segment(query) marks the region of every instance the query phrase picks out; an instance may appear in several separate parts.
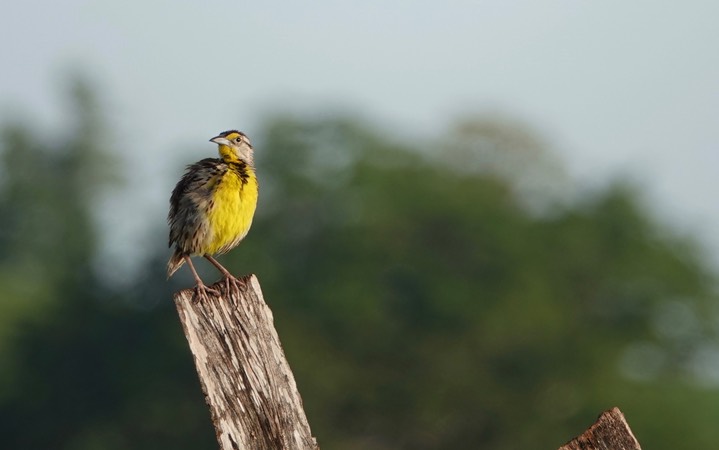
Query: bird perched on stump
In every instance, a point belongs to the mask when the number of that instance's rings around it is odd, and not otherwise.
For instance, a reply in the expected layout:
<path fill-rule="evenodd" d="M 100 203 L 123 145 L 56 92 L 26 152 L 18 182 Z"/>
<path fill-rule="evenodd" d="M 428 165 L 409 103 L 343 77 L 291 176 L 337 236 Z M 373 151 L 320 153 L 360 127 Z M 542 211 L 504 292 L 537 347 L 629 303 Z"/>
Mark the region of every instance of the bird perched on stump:
<path fill-rule="evenodd" d="M 240 243 L 249 231 L 255 211 L 258 197 L 258 182 L 254 171 L 253 148 L 246 134 L 235 130 L 228 130 L 209 140 L 217 144 L 220 158 L 207 158 L 189 166 L 171 194 L 168 218 L 169 228 L 169 246 L 175 245 L 174 252 L 168 261 L 167 270 L 169 279 L 186 261 L 197 283 L 196 290 L 198 297 L 206 297 L 208 291 L 219 296 L 217 291 L 208 287 L 203 283 L 194 267 L 190 257 L 202 256 L 209 260 L 223 275 L 228 286 L 239 281 L 212 256 L 225 253 Z"/>

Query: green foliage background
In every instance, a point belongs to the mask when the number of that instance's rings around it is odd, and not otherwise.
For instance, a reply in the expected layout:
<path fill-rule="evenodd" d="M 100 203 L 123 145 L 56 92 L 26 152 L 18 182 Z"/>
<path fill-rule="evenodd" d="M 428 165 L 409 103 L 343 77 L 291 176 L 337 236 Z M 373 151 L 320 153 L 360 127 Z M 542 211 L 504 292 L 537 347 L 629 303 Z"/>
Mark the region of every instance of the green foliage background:
<path fill-rule="evenodd" d="M 644 209 L 638 191 L 622 179 L 592 193 L 567 178 L 547 143 L 523 125 L 504 118 L 480 117 L 460 122 L 438 140 L 412 142 L 354 118 L 329 116 L 308 118 L 281 116 L 268 118 L 255 143 L 262 186 L 259 211 L 249 238 L 223 261 L 235 271 L 257 273 L 299 385 L 314 433 L 324 449 L 553 449 L 585 429 L 603 409 L 619 405 L 646 449 L 714 449 L 718 441 L 719 397 L 716 388 L 717 335 L 716 274 L 702 259 L 698 244 L 665 228 Z M 190 284 L 187 274 L 165 282 L 166 230 L 152 230 L 156 244 L 139 276 L 121 289 L 108 285 L 95 264 L 102 236 L 92 210 L 104 192 L 120 189 L 108 134 L 90 88 L 79 82 L 73 92 L 73 129 L 51 139 L 29 123 L 4 123 L 0 145 L 0 435 L 4 449 L 215 449 L 214 434 L 171 299 L 172 291 Z M 207 269 L 206 281 L 217 276 Z"/>

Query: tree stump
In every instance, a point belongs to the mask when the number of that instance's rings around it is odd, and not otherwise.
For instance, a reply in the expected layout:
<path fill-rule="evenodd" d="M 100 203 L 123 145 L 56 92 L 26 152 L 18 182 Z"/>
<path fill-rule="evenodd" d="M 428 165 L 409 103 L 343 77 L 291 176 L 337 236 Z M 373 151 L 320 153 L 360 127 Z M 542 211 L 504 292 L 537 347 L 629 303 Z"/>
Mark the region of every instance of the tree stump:
<path fill-rule="evenodd" d="M 560 448 L 559 450 L 641 450 L 640 444 L 634 436 L 621 411 L 616 407 L 601 414 L 597 421 L 581 435 L 575 438 Z"/>
<path fill-rule="evenodd" d="M 195 363 L 205 397 L 210 408 L 212 420 L 221 450 L 280 450 L 319 450 L 318 444 L 312 436 L 295 380 L 283 351 L 273 323 L 272 313 L 264 301 L 259 283 L 255 275 L 241 278 L 241 286 L 227 286 L 222 280 L 211 287 L 221 292 L 219 297 L 209 295 L 207 299 L 197 300 L 192 288 L 175 293 L 174 299 Z"/>

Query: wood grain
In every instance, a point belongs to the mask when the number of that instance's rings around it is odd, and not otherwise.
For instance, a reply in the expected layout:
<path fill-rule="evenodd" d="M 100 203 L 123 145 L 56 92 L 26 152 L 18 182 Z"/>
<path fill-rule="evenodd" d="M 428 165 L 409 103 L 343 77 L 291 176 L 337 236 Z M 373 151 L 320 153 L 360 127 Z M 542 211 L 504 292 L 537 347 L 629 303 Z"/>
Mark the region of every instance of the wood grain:
<path fill-rule="evenodd" d="M 294 377 L 286 359 L 273 323 L 273 314 L 264 301 L 258 279 L 253 275 L 241 279 L 241 286 L 226 286 L 223 281 L 211 286 L 222 294 L 218 297 L 211 295 L 204 299 L 194 298 L 194 290 L 190 289 L 176 293 L 174 299 L 196 366 L 203 390 L 209 407 L 221 450 L 255 449 L 260 450 L 314 450 L 319 448 L 311 433 Z"/>
<path fill-rule="evenodd" d="M 619 409 L 616 407 L 601 414 L 597 421 L 581 435 L 564 445 L 558 450 L 641 450 L 640 445 L 631 430 L 623 414 Z"/>

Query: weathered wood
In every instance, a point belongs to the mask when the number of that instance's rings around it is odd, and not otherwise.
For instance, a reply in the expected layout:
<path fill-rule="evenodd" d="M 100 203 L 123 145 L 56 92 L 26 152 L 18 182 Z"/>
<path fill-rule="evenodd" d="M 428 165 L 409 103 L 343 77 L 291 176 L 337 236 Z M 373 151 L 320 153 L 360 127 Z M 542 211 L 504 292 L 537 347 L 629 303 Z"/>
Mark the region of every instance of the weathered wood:
<path fill-rule="evenodd" d="M 564 445 L 558 450 L 641 450 L 640 444 L 634 436 L 621 411 L 616 407 L 601 414 L 597 421 L 581 435 Z"/>
<path fill-rule="evenodd" d="M 281 449 L 294 450 L 319 449 L 311 433 L 293 375 L 287 362 L 274 326 L 272 313 L 264 301 L 257 278 L 253 275 L 241 279 L 241 288 L 231 287 L 229 292 L 222 281 L 211 287 L 221 292 L 220 298 L 210 295 L 204 300 L 193 299 L 194 289 L 183 290 L 175 294 L 175 303 L 193 356 L 215 429 L 221 450 L 276 450 Z"/>

